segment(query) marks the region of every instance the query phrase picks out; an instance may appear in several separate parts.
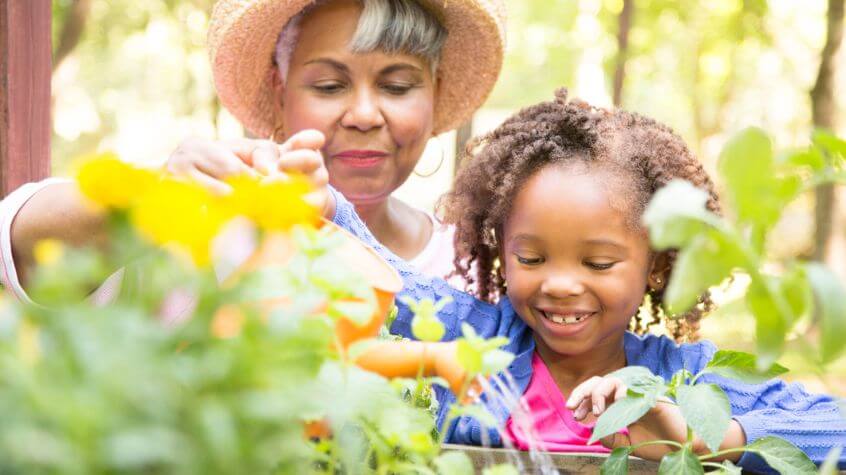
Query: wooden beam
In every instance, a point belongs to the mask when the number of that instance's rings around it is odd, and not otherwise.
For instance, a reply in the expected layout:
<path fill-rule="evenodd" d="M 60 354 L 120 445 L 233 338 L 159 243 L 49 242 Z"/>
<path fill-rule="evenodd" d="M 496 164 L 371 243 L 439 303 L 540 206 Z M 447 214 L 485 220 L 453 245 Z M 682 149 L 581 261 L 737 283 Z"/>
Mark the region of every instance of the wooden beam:
<path fill-rule="evenodd" d="M 22 184 L 49 176 L 50 172 L 51 102 L 51 20 L 52 9 L 51 0 L 0 0 L 0 193 L 4 196 Z"/>

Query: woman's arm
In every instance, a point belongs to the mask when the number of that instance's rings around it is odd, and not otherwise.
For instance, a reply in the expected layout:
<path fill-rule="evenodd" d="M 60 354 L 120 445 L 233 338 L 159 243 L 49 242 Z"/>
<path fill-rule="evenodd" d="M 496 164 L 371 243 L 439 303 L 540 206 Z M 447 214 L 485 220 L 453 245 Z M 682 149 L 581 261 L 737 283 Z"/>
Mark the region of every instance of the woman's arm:
<path fill-rule="evenodd" d="M 103 244 L 105 240 L 104 215 L 86 204 L 75 183 L 66 179 L 51 178 L 41 182 L 24 185 L 5 198 L 0 204 L 0 258 L 4 285 L 24 299 L 28 298 L 22 291 L 26 287 L 28 270 L 34 265 L 33 249 L 36 243 L 44 239 L 52 238 L 77 246 L 92 244 Z"/>

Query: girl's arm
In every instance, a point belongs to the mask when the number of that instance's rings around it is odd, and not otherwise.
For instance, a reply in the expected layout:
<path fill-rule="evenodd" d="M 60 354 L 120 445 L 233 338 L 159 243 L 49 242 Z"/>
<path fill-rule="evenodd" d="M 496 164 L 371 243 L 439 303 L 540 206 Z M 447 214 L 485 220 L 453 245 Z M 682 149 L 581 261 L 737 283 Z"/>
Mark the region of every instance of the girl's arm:
<path fill-rule="evenodd" d="M 445 341 L 454 339 L 461 335 L 461 322 L 468 322 L 481 336 L 490 337 L 499 333 L 500 308 L 477 299 L 467 293 L 453 288 L 443 279 L 425 276 L 378 242 L 355 212 L 354 207 L 338 192 L 330 187 L 330 209 L 334 208 L 333 222 L 350 232 L 367 245 L 371 247 L 399 272 L 404 282 L 404 288 L 395 301 L 399 311 L 391 331 L 407 337 L 412 337 L 411 328 L 411 320 L 413 316 L 407 305 L 401 301 L 405 297 L 417 301 L 427 298 L 436 301 L 446 298 L 453 300 L 439 313 L 446 328 Z"/>
<path fill-rule="evenodd" d="M 814 463 L 821 464 L 830 450 L 836 447 L 846 447 L 846 417 L 836 399 L 830 396 L 809 394 L 797 383 L 789 384 L 780 380 L 772 380 L 762 384 L 752 385 L 724 378 L 703 376 L 703 382 L 714 382 L 724 389 L 732 404 L 733 419 L 737 421 L 744 432 L 747 445 L 767 436 L 777 436 L 790 442 L 808 455 Z M 760 457 L 751 453 L 743 453 L 738 464 L 745 469 L 757 472 L 772 472 Z M 846 450 L 840 455 L 839 468 L 846 468 Z"/>

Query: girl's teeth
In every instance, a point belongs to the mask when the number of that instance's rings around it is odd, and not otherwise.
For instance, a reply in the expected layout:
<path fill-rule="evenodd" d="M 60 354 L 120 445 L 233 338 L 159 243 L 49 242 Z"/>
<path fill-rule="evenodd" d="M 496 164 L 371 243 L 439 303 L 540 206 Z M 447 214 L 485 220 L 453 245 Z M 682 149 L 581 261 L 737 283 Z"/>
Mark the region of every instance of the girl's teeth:
<path fill-rule="evenodd" d="M 552 321 L 557 324 L 571 324 L 578 323 L 588 316 L 570 317 L 564 317 L 557 315 L 546 315 L 548 319 Z"/>

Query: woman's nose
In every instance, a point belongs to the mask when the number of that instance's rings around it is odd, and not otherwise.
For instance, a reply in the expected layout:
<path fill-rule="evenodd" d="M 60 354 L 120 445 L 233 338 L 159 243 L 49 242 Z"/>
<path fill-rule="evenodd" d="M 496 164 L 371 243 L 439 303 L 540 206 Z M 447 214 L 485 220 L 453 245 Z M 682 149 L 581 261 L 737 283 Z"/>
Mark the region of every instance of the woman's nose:
<path fill-rule="evenodd" d="M 363 90 L 358 90 L 351 97 L 350 102 L 341 120 L 341 125 L 345 127 L 358 129 L 362 131 L 367 131 L 371 129 L 381 127 L 385 124 L 385 120 L 375 94 L 369 91 Z"/>
<path fill-rule="evenodd" d="M 585 292 L 585 287 L 582 281 L 577 275 L 560 273 L 556 273 L 547 276 L 543 281 L 541 285 L 541 289 L 542 293 L 551 297 L 561 298 L 580 295 Z"/>

